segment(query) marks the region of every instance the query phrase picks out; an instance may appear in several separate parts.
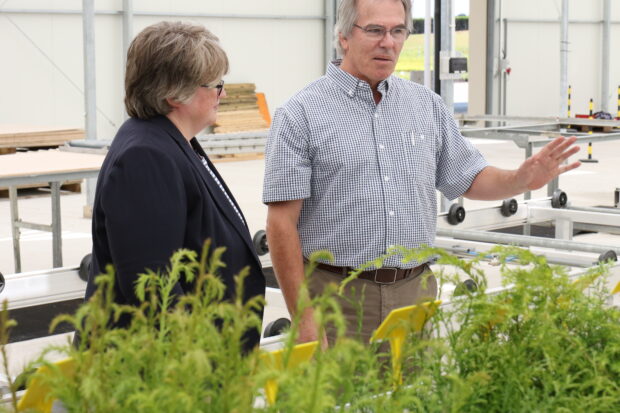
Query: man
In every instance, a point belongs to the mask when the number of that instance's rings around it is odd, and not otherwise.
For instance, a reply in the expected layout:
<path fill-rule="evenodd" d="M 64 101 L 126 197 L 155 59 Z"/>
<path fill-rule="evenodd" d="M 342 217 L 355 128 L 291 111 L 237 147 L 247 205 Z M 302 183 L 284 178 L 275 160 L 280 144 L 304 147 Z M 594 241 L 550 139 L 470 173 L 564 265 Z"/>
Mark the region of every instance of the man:
<path fill-rule="evenodd" d="M 341 0 L 336 28 L 338 50 L 343 59 L 328 66 L 326 75 L 307 86 L 276 111 L 266 152 L 266 167 L 263 200 L 268 206 L 267 233 L 274 270 L 290 312 L 296 312 L 298 293 L 304 277 L 304 257 L 317 250 L 330 250 L 334 255 L 333 263 L 321 263 L 311 277 L 310 294 L 319 294 L 326 284 L 343 280 L 350 270 L 383 254 L 393 245 L 412 247 L 434 243 L 436 221 L 436 188 L 451 200 L 460 196 L 482 200 L 502 199 L 541 187 L 561 173 L 579 167 L 578 161 L 562 167 L 562 162 L 579 150 L 571 146 L 576 138 L 557 138 L 515 170 L 503 170 L 488 165 L 478 150 L 462 137 L 454 120 L 438 96 L 424 87 L 391 75 L 412 24 L 410 0 Z M 347 323 L 347 335 L 355 335 L 357 327 L 357 303 L 364 299 L 361 339 L 366 340 L 392 309 L 434 298 L 437 292 L 435 277 L 420 277 L 429 270 L 427 263 L 412 262 L 404 267 L 399 256 L 393 256 L 385 262 L 383 268 L 364 272 L 347 288 L 348 299 L 340 300 Z M 301 315 L 299 341 L 309 341 L 318 338 L 311 308 Z M 328 340 L 333 341 L 335 332 L 328 330 Z"/>

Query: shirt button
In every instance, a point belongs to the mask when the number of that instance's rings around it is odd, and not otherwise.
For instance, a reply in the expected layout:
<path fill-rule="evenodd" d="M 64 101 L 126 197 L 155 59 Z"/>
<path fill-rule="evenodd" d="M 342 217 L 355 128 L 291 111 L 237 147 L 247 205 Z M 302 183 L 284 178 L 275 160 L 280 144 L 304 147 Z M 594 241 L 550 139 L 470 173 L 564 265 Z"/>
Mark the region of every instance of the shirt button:
<path fill-rule="evenodd" d="M 390 177 L 388 176 L 384 176 L 384 179 L 386 182 L 390 180 Z"/>
<path fill-rule="evenodd" d="M 375 118 L 378 118 L 379 117 L 379 113 L 374 112 L 376 113 L 374 114 Z"/>
<path fill-rule="evenodd" d="M 348 96 L 353 96 L 354 93 L 353 90 L 349 90 L 348 94 L 350 95 Z"/>
<path fill-rule="evenodd" d="M 424 140 L 425 136 L 423 134 L 421 135 L 420 136 L 421 140 Z"/>
<path fill-rule="evenodd" d="M 379 149 L 383 149 L 382 150 L 386 147 L 382 144 L 379 144 Z"/>
<path fill-rule="evenodd" d="M 389 215 L 392 216 L 396 215 L 395 214 L 395 212 L 391 210 L 390 212 L 389 210 Z"/>

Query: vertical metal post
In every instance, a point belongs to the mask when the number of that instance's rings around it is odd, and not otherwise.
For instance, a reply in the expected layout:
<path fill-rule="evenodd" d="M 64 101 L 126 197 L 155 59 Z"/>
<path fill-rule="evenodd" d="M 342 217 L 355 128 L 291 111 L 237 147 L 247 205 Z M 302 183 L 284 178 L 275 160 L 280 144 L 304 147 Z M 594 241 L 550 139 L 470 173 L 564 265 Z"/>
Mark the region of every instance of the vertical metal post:
<path fill-rule="evenodd" d="M 9 186 L 10 209 L 11 219 L 11 226 L 13 242 L 14 254 L 14 261 L 15 273 L 21 272 L 21 265 L 20 242 L 20 228 L 16 225 L 19 221 L 18 201 L 17 186 Z"/>
<path fill-rule="evenodd" d="M 498 37 L 496 46 L 497 48 L 497 72 L 496 70 L 498 80 L 497 95 L 497 102 L 498 114 L 502 114 L 503 89 L 502 68 L 502 33 L 501 28 L 502 6 L 502 1 L 500 0 L 498 3 L 498 17 L 496 21 L 494 21 L 494 27 L 496 24 L 496 29 L 499 37 Z"/>
<path fill-rule="evenodd" d="M 568 0 L 562 0 L 562 6 L 560 20 L 561 18 L 560 49 L 560 88 L 559 111 L 559 116 L 562 117 L 567 113 L 567 105 L 564 94 L 568 87 L 568 37 L 569 15 Z"/>
<path fill-rule="evenodd" d="M 557 177 L 553 179 L 547 184 L 547 196 L 553 196 L 554 192 L 558 189 L 559 189 L 559 178 Z"/>
<path fill-rule="evenodd" d="M 568 85 L 568 91 L 567 110 L 567 117 L 570 118 L 571 116 L 572 90 L 572 86 L 570 85 Z"/>
<path fill-rule="evenodd" d="M 486 49 L 486 55 L 485 96 L 485 114 L 493 114 L 493 97 L 494 75 L 494 64 L 495 20 L 495 0 L 487 0 L 487 9 L 486 28 L 487 32 Z"/>
<path fill-rule="evenodd" d="M 620 120 L 620 86 L 618 86 L 617 91 L 617 120 Z"/>
<path fill-rule="evenodd" d="M 508 74 L 506 69 L 507 49 L 507 36 L 508 24 L 507 19 L 502 19 L 503 27 L 503 48 L 501 56 L 502 65 L 500 66 L 501 70 L 502 86 L 502 90 L 501 115 L 507 115 L 507 82 Z"/>
<path fill-rule="evenodd" d="M 123 73 L 125 73 L 127 53 L 130 45 L 133 38 L 133 0 L 123 0 Z M 124 118 L 127 119 L 128 117 L 127 113 L 124 110 Z"/>
<path fill-rule="evenodd" d="M 327 68 L 327 65 L 336 57 L 335 53 L 334 44 L 334 28 L 336 16 L 336 4 L 335 0 L 325 0 L 324 4 L 325 10 L 325 19 L 324 34 L 325 38 L 324 47 L 325 68 Z"/>
<path fill-rule="evenodd" d="M 527 159 L 531 157 L 533 153 L 533 143 L 528 140 L 527 145 L 525 148 L 525 159 Z M 527 200 L 531 199 L 531 193 L 532 192 L 528 191 L 524 193 L 524 199 Z"/>
<path fill-rule="evenodd" d="M 529 138 L 526 146 L 525 149 L 525 159 L 527 159 L 532 156 L 533 152 L 533 145 Z M 529 222 L 529 215 L 528 218 L 523 226 L 523 235 L 527 236 L 531 235 L 531 225 Z M 531 199 L 531 191 L 526 191 L 524 194 L 524 200 L 526 201 Z"/>
<path fill-rule="evenodd" d="M 452 55 L 453 41 L 453 29 L 455 25 L 453 13 L 453 0 L 441 0 L 441 26 L 439 29 L 441 32 L 441 37 L 440 50 L 443 54 Z M 451 113 L 454 113 L 454 96 L 453 81 L 445 79 L 440 81 L 441 86 L 440 91 L 441 96 Z M 440 201 L 440 212 L 448 212 L 451 203 L 442 193 Z M 435 68 L 436 75 L 440 73 L 440 65 Z"/>
<path fill-rule="evenodd" d="M 50 182 L 51 194 L 52 226 L 53 258 L 53 268 L 62 267 L 62 234 L 61 225 L 60 202 L 60 182 L 56 181 L 57 182 Z"/>
<path fill-rule="evenodd" d="M 431 71 L 430 63 L 431 37 L 431 21 L 432 23 L 431 14 L 431 0 L 425 0 L 425 10 L 424 33 L 424 85 L 428 88 L 432 88 Z M 434 69 L 437 71 L 437 68 Z"/>
<path fill-rule="evenodd" d="M 96 97 L 95 55 L 95 13 L 94 0 L 82 0 L 83 10 L 82 9 L 83 24 L 84 81 L 85 111 L 85 128 L 87 140 L 97 140 L 97 120 Z M 88 179 L 86 182 L 86 188 L 87 208 L 93 205 L 96 183 L 96 179 Z"/>
<path fill-rule="evenodd" d="M 442 5 L 442 0 L 435 0 L 434 5 L 434 20 L 433 24 L 434 26 L 434 85 L 433 89 L 437 94 L 441 94 L 440 66 L 440 58 L 442 31 L 441 29 L 442 25 L 442 17 L 441 13 Z"/>
<path fill-rule="evenodd" d="M 610 57 L 611 51 L 610 44 L 611 22 L 611 0 L 603 0 L 603 16 L 602 39 L 602 44 L 601 91 L 601 110 L 605 112 L 609 112 L 609 101 L 612 94 L 610 90 Z"/>
<path fill-rule="evenodd" d="M 454 25 L 454 20 L 452 2 L 454 0 L 441 0 L 441 37 L 440 50 L 445 55 L 450 55 L 452 48 L 452 28 Z M 454 101 L 453 80 L 441 80 L 441 95 L 448 109 L 453 113 L 454 111 Z M 440 67 L 436 67 L 436 71 L 440 72 Z"/>
<path fill-rule="evenodd" d="M 574 225 L 572 220 L 565 218 L 555 218 L 555 238 L 558 239 L 568 240 L 572 240 L 573 236 L 573 229 Z"/>
<path fill-rule="evenodd" d="M 95 17 L 94 0 L 83 0 L 83 42 L 84 64 L 84 85 L 85 107 L 85 127 L 87 140 L 97 140 L 96 86 L 95 65 L 95 36 L 94 23 Z"/>

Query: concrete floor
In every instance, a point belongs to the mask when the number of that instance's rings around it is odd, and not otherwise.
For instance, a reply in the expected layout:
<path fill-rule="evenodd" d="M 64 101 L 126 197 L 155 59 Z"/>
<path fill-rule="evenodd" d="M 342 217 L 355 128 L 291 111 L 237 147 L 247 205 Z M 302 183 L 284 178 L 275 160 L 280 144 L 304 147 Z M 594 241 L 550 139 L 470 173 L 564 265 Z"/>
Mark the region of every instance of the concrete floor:
<path fill-rule="evenodd" d="M 580 206 L 613 206 L 613 190 L 620 186 L 620 175 L 617 168 L 620 163 L 620 141 L 596 143 L 594 147 L 594 158 L 598 159 L 599 163 L 583 164 L 580 168 L 561 177 L 560 186 L 568 195 L 569 203 Z M 252 234 L 265 227 L 267 208 L 261 202 L 264 160 L 247 161 L 218 163 L 216 166 L 233 192 L 245 215 Z M 87 201 L 84 194 L 64 193 L 61 198 L 61 203 L 64 267 L 77 267 L 80 261 L 91 249 L 90 220 L 83 217 L 83 208 Z M 51 234 L 26 230 L 22 233 L 22 272 L 48 269 L 52 267 Z M 473 141 L 492 165 L 504 168 L 515 168 L 523 161 L 524 152 L 511 142 L 474 139 Z M 43 191 L 29 191 L 20 197 L 19 206 L 21 219 L 50 224 L 51 209 L 49 195 Z M 8 345 L 11 362 L 11 372 L 15 374 L 27 361 L 36 357 L 43 346 L 68 340 L 66 335 L 59 335 Z M 14 272 L 9 203 L 7 198 L 0 198 L 0 272 L 6 275 Z M 266 322 L 288 314 L 280 297 L 272 295 L 265 316 Z M 587 242 L 596 242 L 620 246 L 620 240 L 616 237 L 593 234 Z M 465 201 L 466 209 L 497 205 L 498 202 Z M 533 198 L 546 197 L 546 188 L 533 193 Z M 582 147 L 577 159 L 586 156 L 586 148 Z M 263 259 L 269 264 L 268 256 Z"/>

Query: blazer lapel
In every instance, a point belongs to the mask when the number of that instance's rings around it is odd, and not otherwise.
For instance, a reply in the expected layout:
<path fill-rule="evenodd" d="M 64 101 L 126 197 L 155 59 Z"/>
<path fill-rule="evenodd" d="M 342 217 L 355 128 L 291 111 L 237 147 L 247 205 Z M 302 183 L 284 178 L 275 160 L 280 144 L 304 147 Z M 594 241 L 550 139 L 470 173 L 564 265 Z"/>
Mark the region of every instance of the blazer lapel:
<path fill-rule="evenodd" d="M 162 126 L 167 130 L 169 134 L 177 143 L 192 165 L 199 173 L 218 209 L 231 225 L 238 233 L 252 253 L 260 267 L 260 261 L 256 253 L 247 225 L 242 222 L 226 197 L 213 178 L 206 169 L 202 162 L 196 154 L 196 151 L 205 158 L 210 168 L 217 177 L 230 198 L 243 218 L 243 220 L 247 222 L 238 204 L 227 186 L 200 145 L 196 138 L 192 138 L 189 146 L 186 140 L 174 125 L 165 117 L 161 117 Z"/>

